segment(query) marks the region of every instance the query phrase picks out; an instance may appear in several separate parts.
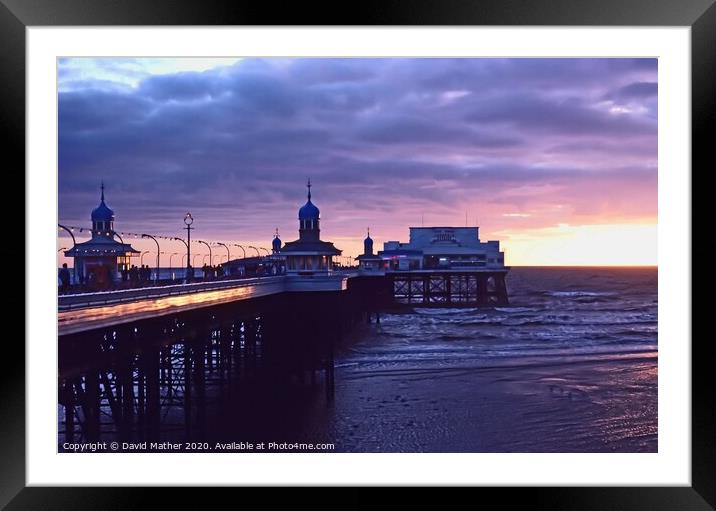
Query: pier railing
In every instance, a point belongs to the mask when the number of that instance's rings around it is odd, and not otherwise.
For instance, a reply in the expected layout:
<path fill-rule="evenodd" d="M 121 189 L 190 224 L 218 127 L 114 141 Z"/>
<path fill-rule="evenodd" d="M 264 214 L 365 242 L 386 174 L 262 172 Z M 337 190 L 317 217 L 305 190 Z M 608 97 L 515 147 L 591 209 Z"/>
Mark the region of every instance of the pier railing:
<path fill-rule="evenodd" d="M 236 280 L 214 281 L 138 288 L 66 295 L 59 295 L 58 300 L 58 311 L 96 306 L 132 302 L 147 299 L 184 295 L 200 292 L 251 286 L 262 283 L 266 284 L 283 280 L 285 276 L 273 276 L 269 277 L 259 277 Z"/>

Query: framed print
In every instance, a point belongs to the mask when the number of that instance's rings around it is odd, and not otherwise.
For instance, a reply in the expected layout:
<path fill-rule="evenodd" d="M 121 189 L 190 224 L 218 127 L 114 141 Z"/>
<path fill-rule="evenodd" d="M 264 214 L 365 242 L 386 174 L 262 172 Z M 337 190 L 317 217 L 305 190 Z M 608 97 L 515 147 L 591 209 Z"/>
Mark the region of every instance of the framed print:
<path fill-rule="evenodd" d="M 2 406 L 7 444 L 3 496 L 9 508 L 82 506 L 74 486 L 354 485 L 531 486 L 523 496 L 551 501 L 550 508 L 710 509 L 714 502 L 713 406 L 702 340 L 691 337 L 691 170 L 693 156 L 708 155 L 705 126 L 713 110 L 715 7 L 695 0 L 677 8 L 666 2 L 643 10 L 635 5 L 530 6 L 389 4 L 345 18 L 323 11 L 319 27 L 310 9 L 268 14 L 243 5 L 151 7 L 7 2 L 2 11 L 8 139 L 27 169 L 26 349 L 7 370 L 15 384 Z M 96 490 L 93 498 L 131 504 L 140 490 Z"/>

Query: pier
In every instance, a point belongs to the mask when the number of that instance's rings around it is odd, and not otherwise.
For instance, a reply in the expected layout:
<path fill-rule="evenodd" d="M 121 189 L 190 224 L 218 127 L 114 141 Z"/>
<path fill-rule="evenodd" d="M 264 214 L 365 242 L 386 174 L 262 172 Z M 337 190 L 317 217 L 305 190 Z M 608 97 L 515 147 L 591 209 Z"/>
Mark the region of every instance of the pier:
<path fill-rule="evenodd" d="M 60 434 L 61 445 L 77 442 L 140 442 L 195 441 L 221 437 L 221 422 L 209 418 L 222 410 L 236 410 L 235 423 L 240 425 L 251 422 L 237 410 L 247 409 L 273 417 L 272 400 L 252 397 L 297 386 L 322 392 L 328 404 L 334 399 L 334 349 L 358 323 L 380 322 L 380 313 L 415 307 L 491 307 L 508 305 L 506 272 L 498 242 L 480 243 L 477 228 L 411 228 L 410 243 L 386 242 L 384 250 L 375 254 L 369 232 L 356 268 L 341 270 L 332 261 L 342 251 L 320 237 L 320 212 L 312 202 L 308 183 L 308 201 L 299 211 L 299 239 L 283 245 L 276 232 L 270 255 L 258 256 L 255 265 L 265 264 L 280 271 L 247 278 L 243 259 L 226 261 L 224 277 L 195 283 L 190 265 L 183 283 L 174 284 L 146 278 L 144 287 L 120 286 L 112 289 L 113 275 L 126 271 L 136 250 L 126 243 L 114 241 L 114 213 L 105 203 L 103 186 L 100 206 L 93 211 L 92 239 L 67 251 L 81 263 L 74 267 L 105 289 L 61 294 L 58 298 L 58 323 Z M 186 221 L 188 251 L 191 225 Z"/>

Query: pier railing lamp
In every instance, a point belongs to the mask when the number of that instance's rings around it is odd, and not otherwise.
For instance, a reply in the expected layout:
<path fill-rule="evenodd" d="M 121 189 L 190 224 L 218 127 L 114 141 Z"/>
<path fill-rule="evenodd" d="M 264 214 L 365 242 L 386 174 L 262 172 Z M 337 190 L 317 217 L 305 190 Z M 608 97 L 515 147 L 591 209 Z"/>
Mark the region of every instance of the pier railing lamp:
<path fill-rule="evenodd" d="M 227 264 L 230 260 L 230 251 L 229 247 L 225 244 L 220 242 L 216 242 L 216 245 L 219 246 L 223 246 L 227 251 Z"/>
<path fill-rule="evenodd" d="M 65 226 L 61 224 L 58 224 L 58 227 L 65 230 L 70 236 L 71 237 L 73 242 L 73 247 L 71 248 L 75 249 L 76 245 L 76 241 L 75 237 L 73 233 L 73 227 L 72 229 Z M 73 259 L 73 273 L 74 281 L 76 284 L 77 280 L 77 274 L 76 265 L 74 261 L 74 256 Z"/>
<path fill-rule="evenodd" d="M 193 228 L 191 226 L 194 220 L 190 212 L 187 212 L 184 218 L 185 228 L 187 231 L 187 243 L 186 241 L 187 249 L 187 258 L 186 279 L 187 283 L 191 281 L 191 270 L 190 263 L 191 259 L 190 248 L 190 232 Z"/>
<path fill-rule="evenodd" d="M 159 279 L 160 259 L 160 248 L 159 244 L 157 240 L 154 236 L 147 234 L 141 234 L 142 239 L 143 238 L 147 238 L 151 239 L 155 242 L 157 249 L 156 268 L 155 283 L 158 283 Z"/>
<path fill-rule="evenodd" d="M 245 250 L 243 246 L 239 244 L 232 244 L 235 246 L 241 248 L 243 256 L 243 258 L 246 258 L 246 255 Z"/>
<path fill-rule="evenodd" d="M 209 253 L 209 265 L 212 265 L 212 253 L 211 246 L 206 241 L 200 240 L 196 240 L 197 243 L 201 243 L 208 247 Z"/>

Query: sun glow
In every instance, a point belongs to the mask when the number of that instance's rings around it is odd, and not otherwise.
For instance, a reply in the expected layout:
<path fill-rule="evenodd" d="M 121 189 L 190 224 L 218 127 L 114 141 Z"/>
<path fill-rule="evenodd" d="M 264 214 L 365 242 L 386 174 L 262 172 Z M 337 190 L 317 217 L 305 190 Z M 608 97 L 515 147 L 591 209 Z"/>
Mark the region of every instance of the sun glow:
<path fill-rule="evenodd" d="M 505 231 L 501 234 L 506 265 L 592 266 L 618 266 L 657 265 L 657 224 L 618 224 L 578 225 L 561 224 L 556 227 L 524 231 Z"/>

